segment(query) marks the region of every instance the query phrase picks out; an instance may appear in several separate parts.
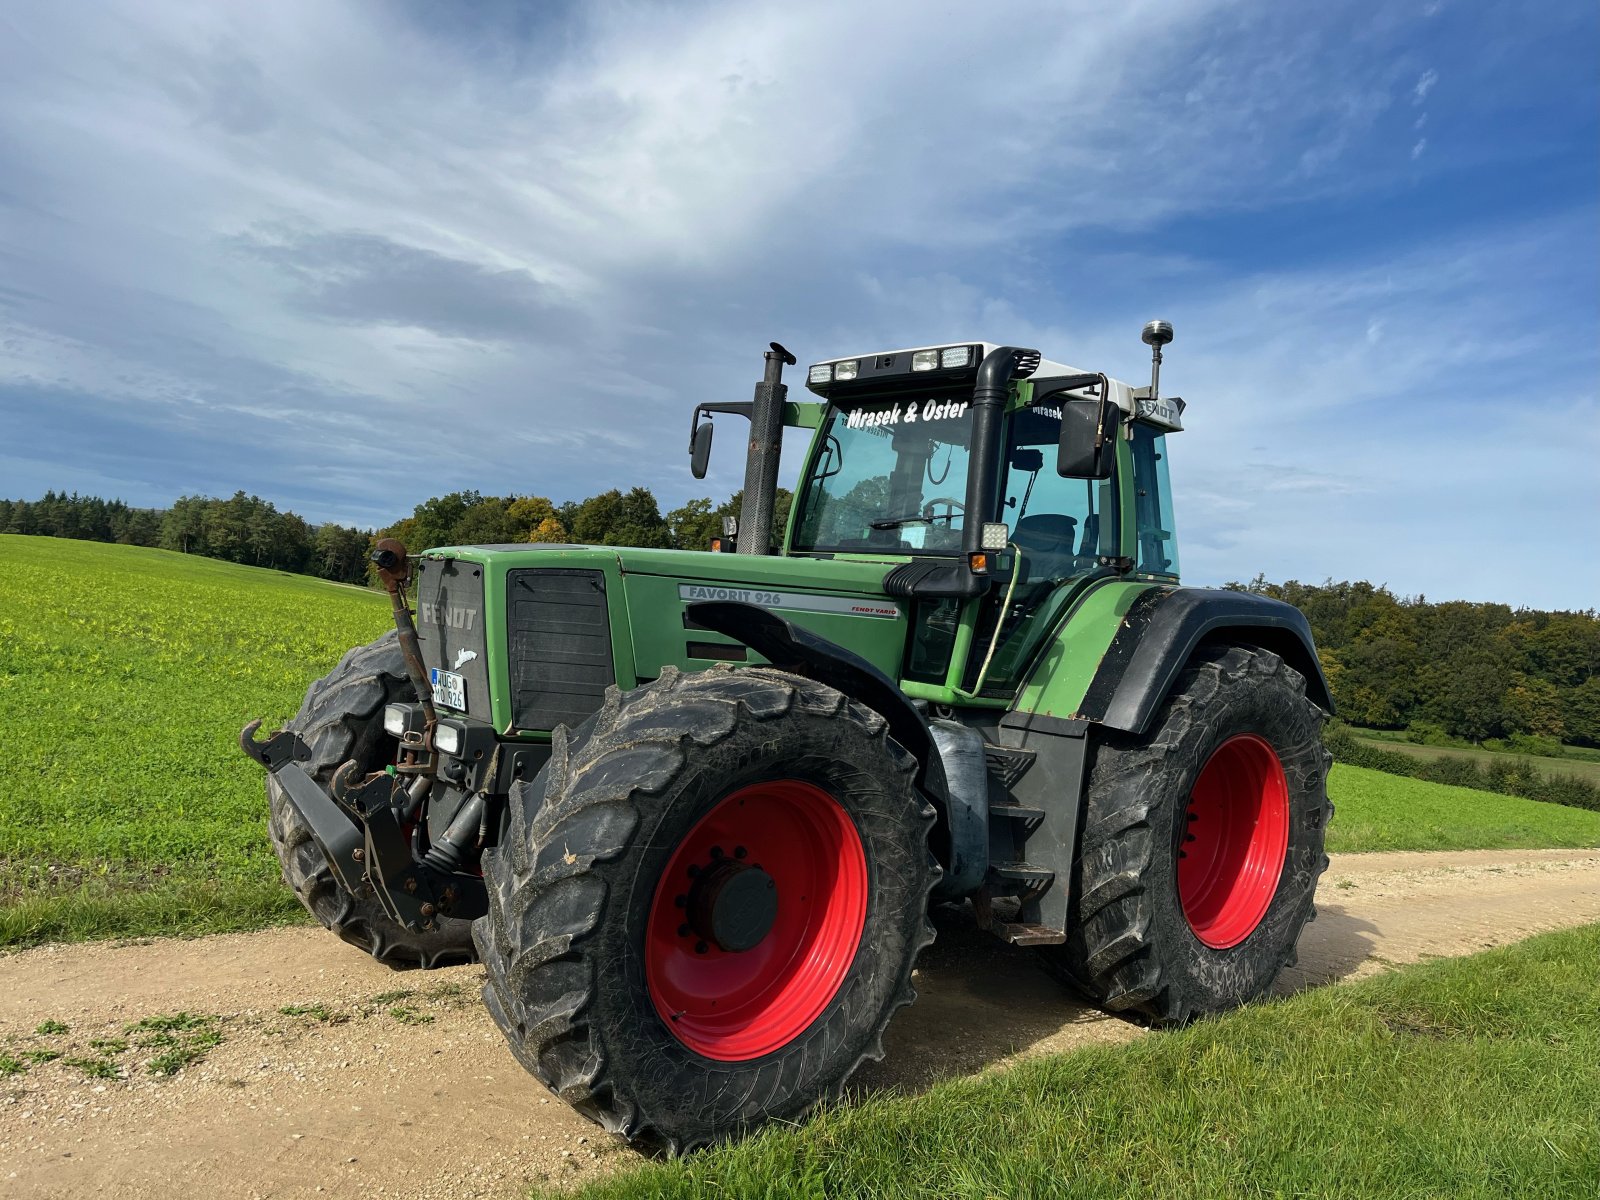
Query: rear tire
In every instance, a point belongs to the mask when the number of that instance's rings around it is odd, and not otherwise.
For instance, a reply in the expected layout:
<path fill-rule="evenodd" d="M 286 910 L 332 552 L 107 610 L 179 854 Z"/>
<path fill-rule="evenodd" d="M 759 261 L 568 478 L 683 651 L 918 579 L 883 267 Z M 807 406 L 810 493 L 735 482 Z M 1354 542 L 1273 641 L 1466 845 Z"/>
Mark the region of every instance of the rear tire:
<path fill-rule="evenodd" d="M 1316 883 L 1329 862 L 1324 852 L 1325 828 L 1333 812 L 1325 789 L 1330 756 L 1321 744 L 1322 711 L 1306 698 L 1304 678 L 1275 654 L 1253 647 L 1221 648 L 1185 669 L 1150 731 L 1143 736 L 1109 733 L 1094 747 L 1079 855 L 1074 865 L 1067 943 L 1044 952 L 1051 965 L 1099 1006 L 1160 1024 L 1174 1024 L 1250 1002 L 1268 992 L 1283 966 L 1293 964 L 1300 931 L 1313 916 Z"/>
<path fill-rule="evenodd" d="M 915 761 L 890 738 L 883 717 L 822 684 L 762 667 L 686 674 L 667 668 L 659 679 L 623 696 L 612 688 L 601 711 L 571 734 L 558 729 L 547 768 L 512 793 L 508 835 L 484 860 L 491 910 L 473 931 L 488 975 L 484 1001 L 522 1064 L 579 1112 L 630 1140 L 678 1153 L 733 1136 L 769 1119 L 795 1119 L 820 1100 L 835 1098 L 862 1060 L 882 1058 L 881 1036 L 894 1011 L 914 998 L 910 975 L 917 955 L 933 938 L 926 902 L 938 873 L 927 848 L 935 813 L 914 788 Z"/>
<path fill-rule="evenodd" d="M 319 924 L 393 968 L 434 968 L 472 961 L 471 921 L 443 918 L 433 932 L 413 933 L 390 918 L 369 889 L 353 896 L 338 883 L 310 831 L 273 777 L 267 776 L 270 835 L 286 881 Z M 332 673 L 312 684 L 296 718 L 290 725 L 312 751 L 304 768 L 327 791 L 336 770 L 352 758 L 366 774 L 393 763 L 396 743 L 382 728 L 382 711 L 387 702 L 415 700 L 395 631 L 391 631 L 374 643 L 348 651 Z"/>

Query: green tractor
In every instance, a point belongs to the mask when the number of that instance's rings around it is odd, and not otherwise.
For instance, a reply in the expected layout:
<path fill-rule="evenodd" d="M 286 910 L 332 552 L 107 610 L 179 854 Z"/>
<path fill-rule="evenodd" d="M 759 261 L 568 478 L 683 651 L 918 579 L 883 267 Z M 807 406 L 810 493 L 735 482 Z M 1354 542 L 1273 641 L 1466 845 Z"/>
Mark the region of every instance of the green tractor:
<path fill-rule="evenodd" d="M 966 905 L 978 926 L 1041 955 L 1046 966 L 1098 1006 L 1152 1024 L 1177 1024 L 1261 997 L 1294 954 L 1326 861 L 1327 763 L 1319 731 L 1332 704 L 1305 619 L 1293 607 L 1250 594 L 1180 587 L 1166 453 L 1185 405 L 1159 394 L 1159 362 L 1172 328 L 1154 321 L 1143 332 L 1155 360 L 1148 388 L 1043 360 L 1037 351 L 972 342 L 832 359 L 808 368 L 809 401 L 789 401 L 781 373 L 795 358 L 774 343 L 752 403 L 701 404 L 692 415 L 691 467 L 703 478 L 717 417 L 750 419 L 744 498 L 734 553 L 530 544 L 439 547 L 414 557 L 389 540 L 373 556 L 391 596 L 397 630 L 347 656 L 311 689 L 291 726 L 263 742 L 247 727 L 242 748 L 269 770 L 270 828 L 288 881 L 323 925 L 388 964 L 426 967 L 479 959 L 488 973 L 483 998 L 518 1059 L 565 1102 L 624 1138 L 677 1153 L 834 1099 L 863 1060 L 878 1057 L 891 1015 L 914 999 L 913 966 L 933 937 L 931 905 Z M 772 528 L 783 428 L 813 430 L 785 530 Z"/>

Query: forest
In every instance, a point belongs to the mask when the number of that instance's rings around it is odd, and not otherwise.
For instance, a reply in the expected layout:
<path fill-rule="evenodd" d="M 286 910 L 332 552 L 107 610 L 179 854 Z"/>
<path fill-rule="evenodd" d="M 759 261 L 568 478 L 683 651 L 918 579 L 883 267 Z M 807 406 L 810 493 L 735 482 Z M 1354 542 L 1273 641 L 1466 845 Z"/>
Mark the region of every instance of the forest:
<path fill-rule="evenodd" d="M 1410 730 L 1419 739 L 1536 739 L 1541 742 L 1600 746 L 1600 616 L 1594 611 L 1548 612 L 1500 604 L 1405 597 L 1368 582 L 1272 583 L 1260 577 L 1228 587 L 1284 599 L 1307 614 L 1342 720 L 1360 727 Z M 35 502 L 0 500 L 0 533 L 29 534 L 157 547 L 350 583 L 369 583 L 368 550 L 376 536 L 396 536 L 414 549 L 444 545 L 533 542 L 704 549 L 741 506 L 738 493 L 719 503 L 700 497 L 664 514 L 650 490 L 639 487 L 558 503 L 541 496 L 486 496 L 467 490 L 429 499 L 385 530 L 364 530 L 328 523 L 316 525 L 243 491 L 227 499 L 185 495 L 167 509 L 133 508 L 117 500 L 52 493 Z M 792 496 L 780 489 L 776 527 L 782 530 Z"/>

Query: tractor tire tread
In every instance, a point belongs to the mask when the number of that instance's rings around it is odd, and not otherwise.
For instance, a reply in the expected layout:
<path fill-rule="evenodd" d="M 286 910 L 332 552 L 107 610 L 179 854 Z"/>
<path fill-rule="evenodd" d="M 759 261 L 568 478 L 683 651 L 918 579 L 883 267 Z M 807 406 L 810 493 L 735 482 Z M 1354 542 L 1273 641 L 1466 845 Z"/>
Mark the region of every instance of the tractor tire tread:
<path fill-rule="evenodd" d="M 667 666 L 655 682 L 625 694 L 612 686 L 596 716 L 573 732 L 557 728 L 547 769 L 513 795 L 508 835 L 503 846 L 484 855 L 491 912 L 473 930 L 487 973 L 484 1001 L 520 1062 L 558 1096 L 593 1121 L 635 1143 L 676 1155 L 732 1134 L 732 1129 L 690 1138 L 655 1126 L 611 1073 L 603 1042 L 586 1018 L 600 986 L 598 964 L 581 949 L 597 932 L 607 891 L 619 881 L 606 877 L 606 865 L 623 853 L 639 825 L 641 811 L 679 776 L 692 755 L 727 738 L 742 725 L 781 717 L 793 710 L 852 722 L 884 746 L 909 788 L 917 767 L 914 758 L 889 738 L 883 716 L 810 679 L 763 667 L 683 672 Z M 912 967 L 935 932 L 924 914 L 886 1014 L 861 1054 L 820 1100 L 837 1100 L 849 1075 L 865 1061 L 882 1059 L 882 1032 L 894 1012 L 913 1001 Z M 783 1093 L 785 1080 L 777 1070 L 763 1071 L 747 1082 L 734 1107 L 741 1112 L 761 1112 L 766 1101 Z M 923 840 L 933 826 L 934 809 L 919 798 Z M 577 849 L 562 839 L 581 829 L 585 840 Z M 931 869 L 922 910 L 938 873 Z"/>

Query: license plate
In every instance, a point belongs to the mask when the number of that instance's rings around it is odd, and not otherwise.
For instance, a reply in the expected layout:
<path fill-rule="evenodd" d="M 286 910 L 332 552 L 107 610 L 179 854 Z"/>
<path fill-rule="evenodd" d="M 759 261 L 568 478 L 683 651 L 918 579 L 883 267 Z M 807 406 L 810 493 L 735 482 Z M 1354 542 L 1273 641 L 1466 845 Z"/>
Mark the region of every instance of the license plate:
<path fill-rule="evenodd" d="M 466 693 L 464 677 L 460 674 L 435 668 L 430 668 L 430 682 L 436 703 L 463 712 L 467 711 Z"/>

